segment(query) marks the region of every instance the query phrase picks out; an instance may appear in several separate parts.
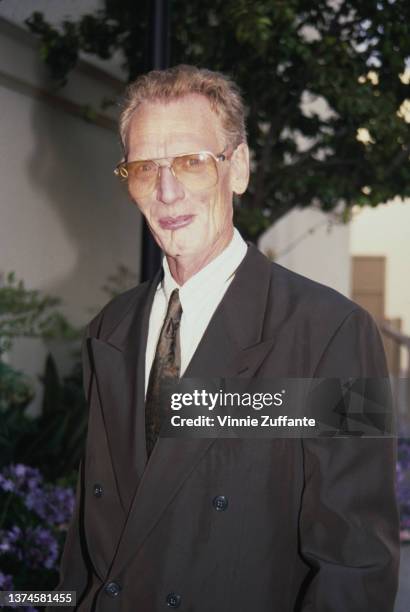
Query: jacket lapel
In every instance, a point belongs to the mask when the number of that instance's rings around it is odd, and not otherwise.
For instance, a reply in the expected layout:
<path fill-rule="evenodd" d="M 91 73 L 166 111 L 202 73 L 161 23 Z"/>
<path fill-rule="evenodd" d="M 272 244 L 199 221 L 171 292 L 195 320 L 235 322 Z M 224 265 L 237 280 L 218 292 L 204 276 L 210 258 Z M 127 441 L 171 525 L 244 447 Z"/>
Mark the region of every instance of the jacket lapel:
<path fill-rule="evenodd" d="M 264 339 L 264 323 L 266 319 L 271 276 L 271 264 L 253 245 L 249 245 L 247 254 L 238 268 L 234 279 L 214 314 L 184 375 L 185 378 L 198 378 L 252 376 L 263 360 L 273 343 L 273 338 Z"/>
<path fill-rule="evenodd" d="M 97 388 L 120 500 L 126 516 L 128 513 L 134 494 L 145 468 L 146 458 L 144 415 L 145 365 L 145 348 L 147 339 L 149 315 L 156 288 L 160 278 L 159 273 L 152 282 L 141 291 L 120 321 L 108 335 L 102 338 L 90 338 L 93 363 L 95 369 Z"/>
<path fill-rule="evenodd" d="M 271 272 L 270 263 L 251 245 L 247 255 L 237 270 L 235 278 L 213 316 L 203 337 L 185 373 L 183 378 L 226 378 L 238 376 L 252 376 L 272 347 L 274 339 L 263 340 L 263 324 L 265 319 Z M 137 552 L 167 507 L 208 449 L 214 443 L 215 439 L 183 439 L 159 438 L 147 465 L 135 495 L 110 574 L 116 576 Z M 139 416 L 136 423 L 141 430 L 134 433 L 141 438 L 141 432 L 145 432 L 143 407 L 139 402 L 138 407 Z M 121 444 L 121 439 L 117 439 L 115 444 Z M 145 354 L 146 336 L 143 345 Z M 126 455 L 121 462 L 126 463 Z M 142 354 L 138 360 L 141 364 Z"/>

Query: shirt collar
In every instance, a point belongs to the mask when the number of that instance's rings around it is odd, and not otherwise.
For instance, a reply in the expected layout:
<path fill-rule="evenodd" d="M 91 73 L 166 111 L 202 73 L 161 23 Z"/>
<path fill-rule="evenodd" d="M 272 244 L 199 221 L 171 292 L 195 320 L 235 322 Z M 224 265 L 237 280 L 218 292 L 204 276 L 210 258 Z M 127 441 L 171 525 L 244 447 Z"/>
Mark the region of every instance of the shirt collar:
<path fill-rule="evenodd" d="M 210 290 L 216 291 L 220 288 L 222 292 L 225 285 L 230 279 L 245 256 L 247 251 L 247 245 L 235 227 L 232 239 L 228 246 L 213 260 L 193 276 L 181 287 L 178 284 L 172 276 L 166 258 L 163 258 L 163 265 L 164 275 L 162 283 L 162 287 L 167 303 L 173 290 L 178 287 L 183 312 L 187 313 L 201 300 L 206 297 Z"/>

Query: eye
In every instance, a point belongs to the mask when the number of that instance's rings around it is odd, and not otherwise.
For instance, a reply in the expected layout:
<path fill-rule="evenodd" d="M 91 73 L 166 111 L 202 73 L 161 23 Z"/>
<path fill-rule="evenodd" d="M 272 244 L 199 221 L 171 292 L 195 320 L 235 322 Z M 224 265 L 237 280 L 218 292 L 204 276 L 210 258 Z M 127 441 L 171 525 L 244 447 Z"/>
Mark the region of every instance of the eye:
<path fill-rule="evenodd" d="M 143 178 L 149 177 L 157 173 L 157 166 L 151 161 L 140 161 L 142 162 L 136 161 L 138 162 L 130 162 L 128 166 L 130 176 L 134 178 L 145 179 Z"/>
<path fill-rule="evenodd" d="M 206 159 L 203 155 L 199 154 L 195 154 L 193 155 L 189 155 L 180 157 L 175 159 L 176 165 L 180 170 L 190 172 L 194 172 L 202 170 L 206 164 Z"/>
<path fill-rule="evenodd" d="M 198 166 L 202 163 L 200 159 L 197 157 L 191 157 L 187 159 L 186 163 L 188 166 L 193 168 Z"/>
<path fill-rule="evenodd" d="M 137 170 L 140 174 L 144 174 L 153 172 L 156 168 L 155 164 L 152 162 L 143 162 L 138 165 Z"/>

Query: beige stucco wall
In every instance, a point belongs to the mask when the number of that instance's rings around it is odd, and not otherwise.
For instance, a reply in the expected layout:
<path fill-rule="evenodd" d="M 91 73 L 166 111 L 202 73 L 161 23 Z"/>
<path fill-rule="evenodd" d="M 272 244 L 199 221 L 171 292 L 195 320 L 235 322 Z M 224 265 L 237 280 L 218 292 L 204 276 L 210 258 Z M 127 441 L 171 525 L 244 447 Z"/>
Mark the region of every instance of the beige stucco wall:
<path fill-rule="evenodd" d="M 99 106 L 102 97 L 117 98 L 119 84 L 84 66 L 72 75 L 68 87 L 55 91 L 40 60 L 35 42 L 0 19 L 0 222 L 0 275 L 12 271 L 30 288 L 37 289 L 63 299 L 62 309 L 72 323 L 83 326 L 109 298 L 101 289 L 109 275 L 115 274 L 118 265 L 123 264 L 137 274 L 139 269 L 140 245 L 140 215 L 111 171 L 121 155 L 114 123 L 116 109 L 102 112 Z M 35 379 L 42 371 L 47 347 L 35 340 L 21 340 L 7 358 L 11 363 L 23 369 Z M 88 123 L 75 114 L 83 103 L 92 105 L 103 116 L 99 125 Z M 63 368 L 68 367 L 70 357 L 67 347 L 52 346 Z M 52 97 L 45 98 L 45 91 Z"/>
<path fill-rule="evenodd" d="M 410 269 L 410 199 L 402 201 L 398 200 L 376 207 L 357 210 L 351 225 L 351 255 L 381 255 L 386 257 L 386 315 L 390 318 L 402 318 L 402 330 L 405 334 L 410 335 Z"/>
<path fill-rule="evenodd" d="M 349 225 L 335 221 L 331 216 L 315 209 L 309 208 L 302 209 L 294 208 L 264 233 L 259 242 L 259 246 L 264 253 L 271 256 L 276 262 L 290 269 L 311 279 L 334 288 L 345 295 L 350 296 L 350 264 L 349 241 Z"/>

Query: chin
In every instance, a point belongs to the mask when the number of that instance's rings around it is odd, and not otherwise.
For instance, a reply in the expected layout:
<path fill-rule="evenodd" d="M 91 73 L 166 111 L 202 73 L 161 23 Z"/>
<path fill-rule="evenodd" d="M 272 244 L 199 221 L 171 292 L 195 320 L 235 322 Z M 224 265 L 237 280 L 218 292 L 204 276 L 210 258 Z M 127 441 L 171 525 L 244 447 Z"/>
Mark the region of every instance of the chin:
<path fill-rule="evenodd" d="M 191 236 L 188 232 L 184 232 L 181 230 L 173 231 L 173 236 L 164 234 L 163 231 L 157 233 L 156 237 L 156 241 L 163 252 L 172 257 L 183 256 L 197 253 L 197 252 L 204 249 L 204 243 L 199 241 L 197 236 L 195 240 L 192 240 L 192 233 L 194 233 L 191 228 Z"/>
<path fill-rule="evenodd" d="M 176 242 L 165 244 L 167 243 L 163 243 L 162 249 L 166 255 L 173 257 L 185 257 L 189 256 L 193 257 L 199 254 L 203 248 L 201 249 L 199 245 L 194 245 L 185 243 L 181 241 L 180 243 Z"/>

